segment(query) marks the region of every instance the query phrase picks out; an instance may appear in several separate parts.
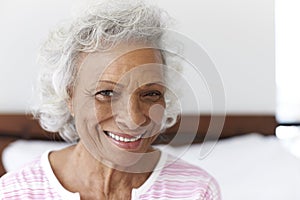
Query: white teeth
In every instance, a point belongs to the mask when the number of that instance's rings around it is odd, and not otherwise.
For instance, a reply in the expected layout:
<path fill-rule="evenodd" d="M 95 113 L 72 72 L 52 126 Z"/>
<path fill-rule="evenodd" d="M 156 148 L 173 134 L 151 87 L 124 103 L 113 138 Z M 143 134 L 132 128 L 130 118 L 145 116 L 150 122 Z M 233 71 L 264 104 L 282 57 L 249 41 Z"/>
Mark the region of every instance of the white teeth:
<path fill-rule="evenodd" d="M 142 137 L 143 134 L 140 135 L 136 137 L 131 138 L 127 138 L 120 136 L 114 134 L 110 132 L 108 132 L 108 135 L 115 140 L 123 142 L 134 142 L 138 140 Z"/>

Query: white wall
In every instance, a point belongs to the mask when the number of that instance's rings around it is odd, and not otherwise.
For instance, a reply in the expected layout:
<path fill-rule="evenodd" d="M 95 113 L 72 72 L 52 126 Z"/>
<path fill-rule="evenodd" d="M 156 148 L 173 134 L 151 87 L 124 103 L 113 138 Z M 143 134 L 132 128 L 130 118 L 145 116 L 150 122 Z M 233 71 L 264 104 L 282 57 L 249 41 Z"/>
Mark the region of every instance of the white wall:
<path fill-rule="evenodd" d="M 39 68 L 36 62 L 37 54 L 40 43 L 41 44 L 42 38 L 45 38 L 49 31 L 49 27 L 53 27 L 60 19 L 69 16 L 70 10 L 68 4 L 73 1 L 69 0 L 62 0 L 64 1 L 54 0 L 1 0 L 0 5 L 0 25 L 1 29 L 0 36 L 0 112 L 23 112 L 28 110 L 33 100 L 32 95 L 32 90 Z"/>
<path fill-rule="evenodd" d="M 277 0 L 276 3 L 276 50 L 276 67 L 277 97 L 277 105 L 276 116 L 277 120 L 281 123 L 300 123 L 300 96 L 299 89 L 300 81 L 299 77 L 300 71 L 300 59 L 299 55 L 300 49 L 300 25 L 299 27 L 300 15 L 299 11 L 300 9 L 300 2 L 297 0 Z"/>
<path fill-rule="evenodd" d="M 275 82 L 274 49 L 274 31 L 273 0 L 184 0 L 157 0 L 158 4 L 166 9 L 179 23 L 177 30 L 202 46 L 213 61 L 223 80 L 226 97 L 226 112 L 231 113 L 248 113 L 275 114 Z M 32 102 L 32 86 L 39 67 L 35 62 L 38 46 L 51 27 L 62 19 L 71 15 L 72 11 L 79 8 L 78 1 L 64 0 L 2 0 L 0 4 L 0 94 L 0 112 L 24 112 Z M 201 112 L 210 112 L 210 102 L 209 95 L 200 99 Z M 184 101 L 188 105 L 186 112 L 191 113 L 198 112 L 190 102 L 188 94 Z M 197 83 L 193 89 L 203 91 Z M 73 10 L 72 5 L 77 5 Z"/>

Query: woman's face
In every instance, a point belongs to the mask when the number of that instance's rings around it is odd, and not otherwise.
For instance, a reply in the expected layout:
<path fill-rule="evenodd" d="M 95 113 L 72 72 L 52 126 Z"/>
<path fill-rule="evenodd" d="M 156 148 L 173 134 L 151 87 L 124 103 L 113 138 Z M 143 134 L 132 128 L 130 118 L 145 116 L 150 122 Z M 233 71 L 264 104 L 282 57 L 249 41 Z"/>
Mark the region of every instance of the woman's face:
<path fill-rule="evenodd" d="M 154 49 L 135 49 L 124 46 L 120 46 L 119 48 L 109 52 L 88 54 L 81 65 L 73 91 L 72 102 L 72 109 L 75 119 L 76 128 L 80 137 L 80 142 L 82 142 L 87 150 L 97 159 L 109 165 L 118 166 L 129 166 L 136 163 L 143 155 L 152 151 L 151 144 L 155 139 L 161 129 L 165 106 L 164 95 L 165 91 L 161 55 L 159 51 Z"/>

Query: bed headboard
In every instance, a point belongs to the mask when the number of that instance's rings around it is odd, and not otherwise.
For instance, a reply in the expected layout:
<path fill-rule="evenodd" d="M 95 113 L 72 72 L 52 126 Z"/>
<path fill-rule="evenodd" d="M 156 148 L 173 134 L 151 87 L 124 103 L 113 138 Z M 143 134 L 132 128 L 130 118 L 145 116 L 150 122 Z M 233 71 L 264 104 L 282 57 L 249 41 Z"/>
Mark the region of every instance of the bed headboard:
<path fill-rule="evenodd" d="M 37 140 L 35 139 L 57 141 L 61 139 L 57 133 L 49 133 L 41 129 L 38 123 L 31 115 L 19 114 L 0 114 L 0 156 L 4 148 L 11 142 L 18 139 L 30 139 Z M 265 135 L 274 135 L 277 124 L 274 115 L 227 115 L 225 116 L 214 116 L 214 119 L 225 119 L 223 128 L 221 133 L 220 138 L 225 138 L 255 132 Z M 207 133 L 207 132 L 211 119 L 211 115 L 203 115 L 199 116 L 191 115 L 182 115 L 174 126 L 166 130 L 165 134 L 157 139 L 154 143 L 168 143 L 175 137 L 180 126 L 180 137 L 176 138 L 176 144 L 179 145 L 187 143 L 187 138 L 192 138 L 194 144 L 202 142 Z M 3 173 L 3 167 L 0 162 L 0 177 Z M 195 124 L 198 126 L 196 135 L 191 133 L 195 131 Z M 210 133 L 210 138 L 214 138 L 214 134 Z"/>
<path fill-rule="evenodd" d="M 274 115 L 228 115 L 226 116 L 214 116 L 214 119 L 220 120 L 225 119 L 221 134 L 221 138 L 225 138 L 248 133 L 252 132 L 256 132 L 265 135 L 273 135 L 275 131 L 277 124 Z M 26 139 L 58 140 L 61 140 L 57 133 L 50 133 L 43 130 L 39 125 L 37 121 L 33 119 L 32 115 L 18 114 L 0 114 L 0 137 L 10 137 Z M 198 125 L 197 134 L 194 140 L 194 143 L 198 143 L 202 141 L 206 134 L 211 120 L 211 115 L 203 115 L 199 116 L 193 115 L 184 115 L 180 116 L 178 122 L 172 127 L 166 130 L 165 136 L 165 140 L 156 141 L 156 143 L 167 143 L 175 136 L 180 126 L 180 130 L 186 134 L 190 132 L 195 132 L 195 128 L 191 128 L 196 125 L 194 124 Z"/>

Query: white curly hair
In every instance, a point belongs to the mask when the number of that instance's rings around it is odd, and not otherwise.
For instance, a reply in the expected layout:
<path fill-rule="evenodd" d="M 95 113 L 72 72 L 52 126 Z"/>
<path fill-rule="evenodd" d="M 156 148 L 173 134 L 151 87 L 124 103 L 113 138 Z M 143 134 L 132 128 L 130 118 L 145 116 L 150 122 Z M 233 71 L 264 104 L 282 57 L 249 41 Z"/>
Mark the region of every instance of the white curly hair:
<path fill-rule="evenodd" d="M 48 38 L 40 50 L 39 61 L 43 66 L 38 79 L 38 93 L 40 102 L 33 110 L 34 117 L 39 119 L 42 128 L 51 132 L 58 132 L 65 141 L 74 142 L 78 141 L 79 137 L 77 133 L 73 117 L 68 108 L 67 103 L 70 98 L 68 89 L 72 87 L 75 81 L 77 70 L 80 63 L 79 54 L 83 52 L 93 52 L 101 50 L 108 50 L 121 43 L 131 41 L 151 43 L 161 47 L 162 43 L 161 38 L 164 31 L 171 19 L 166 12 L 156 6 L 141 0 L 132 0 L 128 1 L 120 0 L 109 0 L 98 3 L 93 3 L 81 14 L 76 18 L 67 23 L 63 23 L 50 33 Z M 165 120 L 163 129 L 170 127 L 176 122 L 179 111 L 178 105 L 170 91 L 165 94 L 166 103 Z M 161 50 L 163 57 L 165 63 L 168 59 L 165 53 Z"/>

